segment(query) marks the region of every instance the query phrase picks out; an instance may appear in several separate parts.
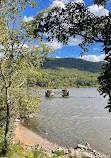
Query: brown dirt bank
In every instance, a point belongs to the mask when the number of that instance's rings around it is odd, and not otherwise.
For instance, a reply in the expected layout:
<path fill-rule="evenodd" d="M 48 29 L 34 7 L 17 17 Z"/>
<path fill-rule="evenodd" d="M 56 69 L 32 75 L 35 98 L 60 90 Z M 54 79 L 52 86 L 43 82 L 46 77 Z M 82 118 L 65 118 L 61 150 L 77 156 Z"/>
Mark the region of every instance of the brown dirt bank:
<path fill-rule="evenodd" d="M 57 150 L 63 150 L 65 154 L 75 155 L 79 157 L 84 156 L 88 157 L 89 158 L 109 158 L 109 156 L 105 155 L 100 153 L 95 150 L 91 149 L 91 148 L 88 143 L 85 145 L 83 145 L 79 144 L 76 149 L 71 148 L 67 149 L 66 147 L 62 147 L 43 138 L 37 134 L 31 131 L 25 127 L 20 124 L 20 122 L 16 122 L 16 127 L 13 133 L 13 142 L 15 143 L 20 142 L 24 145 L 24 149 L 26 148 L 31 149 L 35 146 L 37 145 L 39 148 L 40 149 L 42 148 L 44 152 L 49 153 L 51 153 Z"/>
<path fill-rule="evenodd" d="M 38 135 L 28 129 L 19 123 L 18 122 L 18 126 L 17 124 L 15 131 L 14 129 L 13 138 L 14 143 L 19 142 L 20 142 L 25 146 L 32 146 L 39 145 L 39 147 L 40 147 L 47 151 L 53 150 L 57 150 L 58 149 L 58 145 L 52 143 Z"/>

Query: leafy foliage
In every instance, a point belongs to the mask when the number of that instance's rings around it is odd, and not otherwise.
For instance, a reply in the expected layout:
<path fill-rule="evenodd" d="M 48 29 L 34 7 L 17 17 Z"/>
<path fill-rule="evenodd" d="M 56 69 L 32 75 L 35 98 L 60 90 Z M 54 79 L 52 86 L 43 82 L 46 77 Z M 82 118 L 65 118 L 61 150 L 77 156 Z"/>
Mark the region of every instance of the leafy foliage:
<path fill-rule="evenodd" d="M 105 7 L 106 6 L 106 2 L 110 1 L 108 0 L 94 0 L 94 4 L 101 5 L 103 5 Z"/>
<path fill-rule="evenodd" d="M 80 88 L 78 87 L 96 87 L 98 86 L 98 82 L 97 80 L 98 74 L 94 74 L 89 72 L 77 70 L 77 69 L 60 68 L 56 70 L 46 69 L 41 69 L 42 79 L 39 78 L 35 83 L 37 84 L 35 85 L 45 88 L 56 88 L 54 89 L 61 88 L 76 87 Z"/>
<path fill-rule="evenodd" d="M 24 151 L 22 144 L 19 143 L 15 144 L 9 143 L 7 151 L 7 153 L 4 157 L 4 155 L 0 153 L 0 157 L 3 158 L 19 158 L 17 157 L 22 158 L 43 158 L 47 156 L 41 151 L 36 150 L 38 149 L 32 150 L 30 150 L 26 152 L 27 151 Z"/>
<path fill-rule="evenodd" d="M 4 132 L 3 128 L 0 127 L 0 152 L 1 154 L 4 144 L 3 140 Z M 0 156 L 1 156 L 1 155 L 0 154 Z"/>
<path fill-rule="evenodd" d="M 0 67 L 0 97 L 1 95 L 0 102 L 1 100 L 0 107 L 0 114 L 2 123 L 1 126 L 5 125 L 4 127 L 5 131 L 4 140 L 5 147 L 4 148 L 4 153 L 6 153 L 8 141 L 8 136 L 10 121 L 13 116 L 15 117 L 18 115 L 20 116 L 29 114 L 37 111 L 38 103 L 39 105 L 40 101 L 38 98 L 38 95 L 33 95 L 34 90 L 34 86 L 32 90 L 27 88 L 27 77 L 30 76 L 30 77 L 35 75 L 39 77 L 38 69 L 43 62 L 44 61 L 44 57 L 53 52 L 53 50 L 43 43 L 41 43 L 38 45 L 32 43 L 39 41 L 37 40 L 33 40 L 33 36 L 28 34 L 29 29 L 31 32 L 32 28 L 29 22 L 24 22 L 23 20 L 22 11 L 26 9 L 26 7 L 28 4 L 33 7 L 37 7 L 37 2 L 32 0 L 25 0 L 27 1 L 21 0 L 9 0 L 4 1 L 1 1 L 0 12 Z"/>
<path fill-rule="evenodd" d="M 56 59 L 52 58 L 52 59 L 47 58 L 40 70 L 41 76 L 42 77 L 35 77 L 34 79 L 30 78 L 30 75 L 28 78 L 28 85 L 29 87 L 38 86 L 44 88 L 55 88 L 55 89 L 59 88 L 78 87 L 96 87 L 98 86 L 98 82 L 97 80 L 99 73 L 98 73 L 100 68 L 102 64 L 102 62 L 94 62 L 96 63 L 86 61 L 81 59 L 67 58 Z"/>
<path fill-rule="evenodd" d="M 83 38 L 83 42 L 80 45 L 84 52 L 88 51 L 87 48 L 89 46 L 94 44 L 95 42 L 100 43 L 101 43 L 103 47 L 103 51 L 105 51 L 105 54 L 109 54 L 107 53 L 111 50 L 110 46 L 111 42 L 111 35 L 110 31 L 111 27 L 111 16 L 110 12 L 108 16 L 102 16 L 100 17 L 96 16 L 92 13 L 89 10 L 85 5 L 84 3 L 75 3 L 71 2 L 67 4 L 66 3 L 65 8 L 61 8 L 57 7 L 52 8 L 52 10 L 47 13 L 49 15 L 45 16 L 44 17 L 44 13 L 41 13 L 36 16 L 32 23 L 35 27 L 33 33 L 36 38 L 38 34 L 38 32 L 43 33 L 47 33 L 48 38 L 47 36 L 48 41 L 54 41 L 52 40 L 56 38 L 59 41 L 57 42 L 61 42 L 66 45 L 68 44 L 68 41 L 70 37 L 76 37 L 74 36 L 79 35 Z"/>
<path fill-rule="evenodd" d="M 53 157 L 65 156 L 64 152 L 62 151 L 55 151 L 54 154 L 55 156 Z"/>
<path fill-rule="evenodd" d="M 66 156 L 64 153 L 64 152 L 59 150 L 55 151 L 53 155 L 51 156 L 49 156 L 41 150 L 37 150 L 36 148 L 33 150 L 29 150 L 25 151 L 23 148 L 23 145 L 19 143 L 15 144 L 10 143 L 8 146 L 7 153 L 5 156 L 0 152 L 0 157 L 3 158 L 19 158 L 17 157 L 22 158 L 54 158 L 58 157 L 67 158 L 73 157 L 71 158 L 86 158 L 85 156 L 79 157 L 75 155 L 76 156 L 71 156 L 67 154 Z"/>
<path fill-rule="evenodd" d="M 105 59 L 106 61 L 103 65 L 101 69 L 101 73 L 99 77 L 98 78 L 99 83 L 100 85 L 99 89 L 98 89 L 101 95 L 104 95 L 105 98 L 108 94 L 109 95 L 108 106 L 105 107 L 109 109 L 109 112 L 111 112 L 111 52 L 108 56 L 107 55 Z"/>
<path fill-rule="evenodd" d="M 55 58 L 57 59 L 53 58 L 52 59 L 50 58 L 46 58 L 46 59 L 41 67 L 41 68 L 46 69 L 50 69 L 57 70 L 59 68 L 63 68 L 61 67 L 71 69 L 76 69 L 84 71 L 86 71 L 90 72 L 95 73 L 99 72 L 99 70 L 101 67 L 103 63 L 104 62 L 92 62 L 81 59 L 71 58 Z"/>

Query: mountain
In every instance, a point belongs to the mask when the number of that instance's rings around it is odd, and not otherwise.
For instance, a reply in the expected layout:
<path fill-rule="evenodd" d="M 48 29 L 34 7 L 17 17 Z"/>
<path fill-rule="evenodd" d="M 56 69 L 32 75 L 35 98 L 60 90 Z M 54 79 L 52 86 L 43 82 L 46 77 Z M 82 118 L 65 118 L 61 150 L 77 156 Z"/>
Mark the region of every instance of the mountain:
<path fill-rule="evenodd" d="M 32 78 L 29 75 L 28 84 L 30 86 L 37 86 L 43 88 L 50 88 L 55 89 L 60 88 L 81 87 L 97 87 L 99 86 L 98 83 L 99 70 L 101 67 L 103 63 L 104 62 L 94 62 L 86 61 L 82 59 L 70 58 L 46 58 L 46 60 L 43 64 L 40 69 L 41 77 L 39 76 Z"/>
<path fill-rule="evenodd" d="M 73 58 L 46 58 L 46 61 L 44 62 L 42 67 L 40 68 L 47 69 L 51 69 L 55 70 L 62 67 L 65 68 L 71 69 L 75 69 L 83 71 L 87 71 L 90 72 L 95 73 L 99 72 L 99 70 L 101 67 L 103 63 L 104 62 L 92 62 L 81 59 Z"/>

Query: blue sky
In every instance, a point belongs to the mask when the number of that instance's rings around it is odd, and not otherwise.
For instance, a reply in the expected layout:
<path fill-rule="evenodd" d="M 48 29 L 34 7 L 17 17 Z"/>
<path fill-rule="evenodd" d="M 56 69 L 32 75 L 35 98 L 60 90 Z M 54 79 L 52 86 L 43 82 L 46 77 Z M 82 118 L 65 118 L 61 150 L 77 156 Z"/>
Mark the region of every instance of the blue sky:
<path fill-rule="evenodd" d="M 27 21 L 34 19 L 30 16 L 35 16 L 38 12 L 50 6 L 58 5 L 62 7 L 64 7 L 64 4 L 72 1 L 72 2 L 76 1 L 77 2 L 81 2 L 81 1 L 85 3 L 85 5 L 89 7 L 90 11 L 94 13 L 95 15 L 99 16 L 104 15 L 108 15 L 108 11 L 111 11 L 111 0 L 107 3 L 106 9 L 105 9 L 101 6 L 97 7 L 99 6 L 93 4 L 93 0 L 60 0 L 37 0 L 38 6 L 38 8 L 37 9 L 33 9 L 29 6 L 27 6 L 27 9 L 23 12 L 24 20 Z M 58 58 L 70 57 L 79 58 L 82 50 L 81 49 L 78 45 L 81 41 L 81 37 L 78 36 L 74 39 L 70 38 L 69 45 L 67 46 L 63 46 L 62 43 L 57 43 L 59 42 L 55 41 L 52 43 L 46 43 L 50 46 L 53 46 L 57 54 L 52 56 Z M 100 53 L 100 52 L 102 49 L 100 44 L 94 44 L 94 46 L 92 46 L 89 48 L 89 52 L 85 53 L 82 58 L 86 60 L 93 61 L 100 61 L 104 59 L 104 53 Z"/>

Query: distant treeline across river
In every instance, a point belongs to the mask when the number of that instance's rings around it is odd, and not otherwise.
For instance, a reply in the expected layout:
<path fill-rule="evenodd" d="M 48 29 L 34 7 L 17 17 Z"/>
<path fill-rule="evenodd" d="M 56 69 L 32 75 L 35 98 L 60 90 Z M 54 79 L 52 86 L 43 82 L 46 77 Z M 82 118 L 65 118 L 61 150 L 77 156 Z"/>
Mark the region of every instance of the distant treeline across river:
<path fill-rule="evenodd" d="M 103 63 L 104 62 L 91 62 L 80 59 L 72 58 L 59 58 L 61 59 L 55 58 L 50 58 L 52 59 L 47 58 L 43 65 L 40 69 L 39 72 L 41 72 L 41 77 L 39 76 L 35 76 L 32 78 L 28 77 L 28 85 L 31 86 L 37 86 L 43 88 L 55 88 L 55 89 L 59 88 L 78 87 L 78 88 L 83 87 L 98 87 L 98 82 L 99 70 L 101 67 Z"/>

